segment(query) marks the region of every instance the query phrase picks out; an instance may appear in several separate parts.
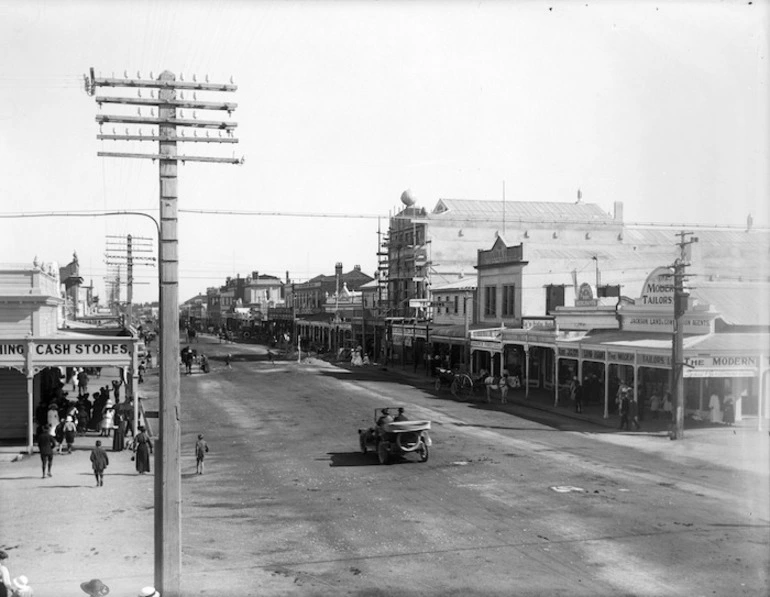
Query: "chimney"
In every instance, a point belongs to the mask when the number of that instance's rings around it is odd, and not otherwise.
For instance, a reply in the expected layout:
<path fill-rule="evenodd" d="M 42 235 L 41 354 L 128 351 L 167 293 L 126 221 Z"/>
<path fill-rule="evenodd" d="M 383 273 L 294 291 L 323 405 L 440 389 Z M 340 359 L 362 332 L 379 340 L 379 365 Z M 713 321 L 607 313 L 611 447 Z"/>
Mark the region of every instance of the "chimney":
<path fill-rule="evenodd" d="M 290 271 L 286 270 L 285 275 L 286 283 L 288 284 L 290 281 L 289 272 Z"/>
<path fill-rule="evenodd" d="M 616 222 L 623 223 L 623 201 L 614 201 L 614 213 L 613 218 Z"/>
<path fill-rule="evenodd" d="M 751 230 L 753 226 L 753 217 L 751 213 L 749 213 L 747 217 L 747 225 L 746 230 L 747 232 Z"/>
<path fill-rule="evenodd" d="M 354 271 L 360 272 L 361 270 L 361 266 L 359 265 L 355 265 L 354 267 Z"/>
<path fill-rule="evenodd" d="M 337 262 L 335 266 L 335 275 L 339 277 L 340 276 L 342 275 L 342 270 L 343 266 L 341 262 Z"/>
<path fill-rule="evenodd" d="M 259 276 L 259 272 L 257 271 L 252 271 L 251 278 L 252 276 L 252 280 L 257 280 Z"/>

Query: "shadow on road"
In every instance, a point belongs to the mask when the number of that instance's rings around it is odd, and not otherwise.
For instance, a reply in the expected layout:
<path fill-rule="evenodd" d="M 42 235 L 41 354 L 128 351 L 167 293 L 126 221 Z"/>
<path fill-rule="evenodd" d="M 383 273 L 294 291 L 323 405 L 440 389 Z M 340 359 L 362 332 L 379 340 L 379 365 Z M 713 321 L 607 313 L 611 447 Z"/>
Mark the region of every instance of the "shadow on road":
<path fill-rule="evenodd" d="M 331 461 L 330 464 L 331 467 L 364 466 L 370 466 L 379 465 L 376 453 L 370 453 L 364 454 L 359 451 L 357 452 L 328 453 Z"/>

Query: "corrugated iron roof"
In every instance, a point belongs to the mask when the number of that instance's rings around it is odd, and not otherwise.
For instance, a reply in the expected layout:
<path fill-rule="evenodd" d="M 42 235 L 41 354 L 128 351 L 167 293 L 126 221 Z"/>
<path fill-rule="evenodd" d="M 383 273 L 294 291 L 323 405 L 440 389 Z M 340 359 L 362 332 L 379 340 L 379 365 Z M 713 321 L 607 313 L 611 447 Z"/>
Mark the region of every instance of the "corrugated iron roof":
<path fill-rule="evenodd" d="M 469 219 L 501 219 L 504 213 L 507 220 L 537 221 L 548 220 L 554 221 L 597 222 L 614 222 L 613 217 L 596 204 L 588 203 L 539 202 L 527 201 L 502 201 L 455 199 L 440 199 L 430 214 L 439 217 L 443 214 L 457 215 Z"/>
<path fill-rule="evenodd" d="M 735 282 L 725 283 L 711 283 L 694 279 L 691 295 L 702 303 L 713 305 L 725 322 L 731 325 L 758 326 L 770 326 L 770 282 L 762 283 Z"/>

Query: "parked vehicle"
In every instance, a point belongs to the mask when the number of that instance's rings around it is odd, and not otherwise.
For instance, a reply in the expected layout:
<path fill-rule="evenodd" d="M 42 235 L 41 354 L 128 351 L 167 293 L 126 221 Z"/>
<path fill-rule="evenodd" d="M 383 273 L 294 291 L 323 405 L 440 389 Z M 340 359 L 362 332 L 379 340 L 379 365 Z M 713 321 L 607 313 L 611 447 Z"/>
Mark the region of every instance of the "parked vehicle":
<path fill-rule="evenodd" d="M 474 383 L 472 379 L 468 374 L 457 372 L 453 370 L 437 367 L 434 385 L 436 391 L 440 391 L 444 387 L 448 387 L 453 396 L 458 397 L 468 397 L 473 393 Z"/>

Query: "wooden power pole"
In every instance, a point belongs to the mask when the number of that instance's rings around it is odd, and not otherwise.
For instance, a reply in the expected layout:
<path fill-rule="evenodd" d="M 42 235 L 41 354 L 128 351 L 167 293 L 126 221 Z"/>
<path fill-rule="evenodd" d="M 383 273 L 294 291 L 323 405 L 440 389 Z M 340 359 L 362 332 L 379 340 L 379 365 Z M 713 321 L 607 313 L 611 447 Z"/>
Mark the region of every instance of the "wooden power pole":
<path fill-rule="evenodd" d="M 107 265 L 126 265 L 127 275 L 126 282 L 127 288 L 126 327 L 133 326 L 133 285 L 146 283 L 135 282 L 133 271 L 134 265 L 155 265 L 156 257 L 142 256 L 135 253 L 153 253 L 152 239 L 147 237 L 137 237 L 129 234 L 125 237 L 112 235 L 107 235 L 107 252 L 105 256 Z"/>
<path fill-rule="evenodd" d="M 694 233 L 681 231 L 678 235 L 680 239 L 678 245 L 680 249 L 680 255 L 673 265 L 674 275 L 674 306 L 672 356 L 672 381 L 671 386 L 673 397 L 674 420 L 670 438 L 678 440 L 684 438 L 684 415 L 685 407 L 684 384 L 684 369 L 686 365 L 684 361 L 683 346 L 684 333 L 683 326 L 683 317 L 687 310 L 689 294 L 685 289 L 686 268 L 689 264 L 686 260 L 686 249 L 688 245 L 698 242 L 698 238 L 693 236 L 690 240 L 685 240 Z"/>
<path fill-rule="evenodd" d="M 96 119 L 100 126 L 99 141 L 158 142 L 158 153 L 98 152 L 97 156 L 108 157 L 152 159 L 159 162 L 160 214 L 159 261 L 160 353 L 159 437 L 155 452 L 155 586 L 164 597 L 181 597 L 181 482 L 180 449 L 179 338 L 178 315 L 179 310 L 178 269 L 179 259 L 177 225 L 177 162 L 206 162 L 240 164 L 244 160 L 237 158 L 179 155 L 176 150 L 179 143 L 238 143 L 232 135 L 237 123 L 220 120 L 198 120 L 196 110 L 225 111 L 230 115 L 238 105 L 225 102 L 198 101 L 197 92 L 235 92 L 238 86 L 231 84 L 215 84 L 206 82 L 186 81 L 166 70 L 156 79 L 151 75 L 146 80 L 137 72 L 137 78 L 96 77 L 92 68 L 84 80 L 87 94 L 94 96 L 98 105 L 113 104 L 137 107 L 138 116 L 97 114 Z M 124 130 L 126 134 L 102 134 L 102 126 L 116 123 L 150 126 L 150 132 Z M 119 88 L 136 89 L 138 97 L 96 96 L 97 88 Z M 192 110 L 192 118 L 184 118 L 184 110 Z M 193 136 L 184 136 L 185 129 L 193 129 Z M 204 137 L 197 136 L 200 129 L 207 133 Z M 193 97 L 184 99 L 185 91 Z M 209 136 L 212 129 L 217 136 Z M 150 112 L 143 115 L 142 108 Z"/>

